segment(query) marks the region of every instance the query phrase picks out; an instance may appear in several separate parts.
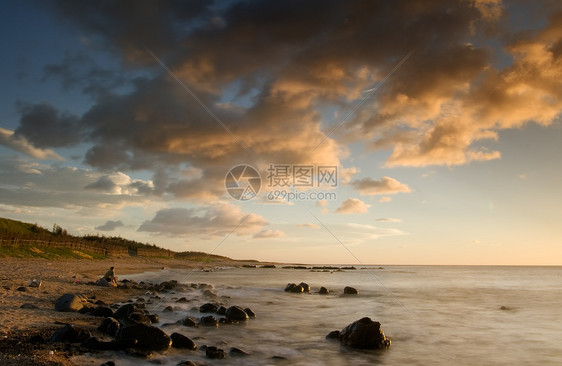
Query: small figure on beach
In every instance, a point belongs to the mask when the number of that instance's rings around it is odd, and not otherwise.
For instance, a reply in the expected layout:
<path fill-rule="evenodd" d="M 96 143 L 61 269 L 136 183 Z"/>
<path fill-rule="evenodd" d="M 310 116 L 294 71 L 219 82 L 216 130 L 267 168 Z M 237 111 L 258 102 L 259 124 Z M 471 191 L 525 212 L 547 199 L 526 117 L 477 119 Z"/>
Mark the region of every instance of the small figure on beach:
<path fill-rule="evenodd" d="M 109 283 L 114 286 L 117 286 L 117 282 L 118 280 L 115 274 L 115 267 L 112 266 L 104 275 L 103 278 L 105 280 Z"/>

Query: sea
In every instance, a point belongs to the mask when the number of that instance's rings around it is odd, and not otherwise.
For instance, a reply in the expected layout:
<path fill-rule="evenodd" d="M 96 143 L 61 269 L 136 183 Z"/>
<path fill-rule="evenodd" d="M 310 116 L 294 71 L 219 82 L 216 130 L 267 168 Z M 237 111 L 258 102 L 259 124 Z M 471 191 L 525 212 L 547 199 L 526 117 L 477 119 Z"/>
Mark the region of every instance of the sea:
<path fill-rule="evenodd" d="M 203 351 L 170 350 L 145 360 L 120 352 L 81 355 L 73 360 L 78 364 L 97 365 L 112 359 L 118 365 L 174 365 L 183 360 L 209 365 L 508 365 L 562 365 L 562 267 L 503 266 L 355 266 L 356 270 L 333 271 L 315 271 L 308 269 L 285 269 L 279 268 L 216 268 L 209 272 L 171 269 L 124 276 L 120 278 L 157 283 L 172 279 L 182 283 L 211 283 L 218 302 L 252 309 L 258 316 L 243 324 L 193 328 L 177 325 L 163 327 L 166 333 L 179 332 L 193 339 L 197 345 L 217 346 L 227 352 L 232 347 L 240 348 L 251 355 L 244 357 L 231 357 L 221 360 L 207 360 Z M 392 343 L 387 350 L 357 350 L 344 347 L 337 341 L 324 339 L 330 331 L 339 330 L 364 316 L 381 323 L 381 328 Z M 202 317 L 197 308 L 210 300 L 202 295 L 203 290 L 191 290 L 184 293 L 160 294 L 161 299 L 146 306 L 152 312 L 160 315 L 160 324 L 172 323 L 186 316 Z M 311 293 L 296 294 L 283 291 L 287 283 L 308 283 L 311 287 Z M 359 295 L 343 295 L 344 286 L 357 288 Z M 316 293 L 322 285 L 331 291 L 327 296 Z M 175 303 L 180 296 L 189 299 L 189 303 Z M 162 312 L 167 305 L 175 307 L 173 312 Z"/>

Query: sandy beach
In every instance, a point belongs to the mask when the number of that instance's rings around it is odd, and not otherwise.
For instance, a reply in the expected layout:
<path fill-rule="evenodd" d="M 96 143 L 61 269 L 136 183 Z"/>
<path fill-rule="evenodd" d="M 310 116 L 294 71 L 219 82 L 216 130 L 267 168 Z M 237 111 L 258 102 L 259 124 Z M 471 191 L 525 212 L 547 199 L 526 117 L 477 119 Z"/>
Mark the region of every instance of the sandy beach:
<path fill-rule="evenodd" d="M 56 350 L 42 346 L 31 347 L 26 341 L 33 335 L 41 335 L 46 338 L 56 329 L 61 327 L 60 323 L 68 323 L 95 330 L 99 322 L 98 318 L 77 313 L 60 312 L 54 311 L 54 301 L 65 293 L 80 293 L 90 298 L 95 297 L 109 304 L 126 300 L 144 291 L 137 289 L 110 288 L 88 285 L 87 283 L 99 279 L 109 267 L 115 266 L 117 277 L 127 274 L 159 270 L 163 267 L 190 268 L 201 266 L 201 263 L 167 259 L 130 257 L 99 260 L 59 260 L 0 258 L 0 365 L 73 365 L 66 358 L 77 350 Z M 42 285 L 38 288 L 28 286 L 30 279 L 41 279 Z M 205 267 L 212 267 L 213 263 L 206 263 Z"/>

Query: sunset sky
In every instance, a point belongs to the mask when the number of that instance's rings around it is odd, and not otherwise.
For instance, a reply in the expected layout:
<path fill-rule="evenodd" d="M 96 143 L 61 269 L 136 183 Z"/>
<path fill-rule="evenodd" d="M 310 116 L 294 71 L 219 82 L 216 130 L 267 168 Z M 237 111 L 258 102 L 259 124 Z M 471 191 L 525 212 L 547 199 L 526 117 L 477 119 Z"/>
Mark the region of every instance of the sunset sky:
<path fill-rule="evenodd" d="M 51 228 L 55 222 L 75 235 L 94 234 L 125 237 L 179 251 L 196 250 L 245 259 L 306 263 L 379 264 L 513 264 L 562 265 L 562 2 L 479 0 L 453 1 L 231 1 L 4 1 L 0 18 L 0 40 L 3 52 L 0 61 L 0 216 Z M 337 186 L 284 187 L 294 193 L 304 193 L 299 200 L 268 199 L 281 188 L 270 186 L 267 176 L 269 166 L 337 166 Z M 260 194 L 252 199 L 239 202 L 226 193 L 225 178 L 230 169 L 243 163 L 256 168 L 262 177 Z"/>

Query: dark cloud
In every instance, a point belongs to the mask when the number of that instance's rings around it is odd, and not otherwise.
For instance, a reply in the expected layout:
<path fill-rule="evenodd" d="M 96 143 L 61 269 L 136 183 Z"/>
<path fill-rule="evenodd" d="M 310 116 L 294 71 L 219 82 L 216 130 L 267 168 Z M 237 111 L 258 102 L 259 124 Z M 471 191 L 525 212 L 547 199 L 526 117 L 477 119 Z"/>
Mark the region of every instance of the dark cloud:
<path fill-rule="evenodd" d="M 82 138 L 82 127 L 79 122 L 79 118 L 74 115 L 59 112 L 57 109 L 49 104 L 39 104 L 35 105 L 20 105 L 19 112 L 21 116 L 19 126 L 15 131 L 15 135 L 24 137 L 35 146 L 39 148 L 46 148 L 67 147 L 77 144 Z"/>
<path fill-rule="evenodd" d="M 113 231 L 118 228 L 124 226 L 123 222 L 120 220 L 116 221 L 108 220 L 105 224 L 98 226 L 94 228 L 95 230 L 106 231 Z"/>
<path fill-rule="evenodd" d="M 246 214 L 237 206 L 226 204 L 221 204 L 215 206 L 204 208 L 171 208 L 158 211 L 153 219 L 145 221 L 137 230 L 141 232 L 148 232 L 160 235 L 180 236 L 195 236 L 210 239 L 217 237 L 223 237 L 233 231 L 234 235 L 243 236 L 257 233 L 268 223 L 264 217 L 256 214 Z"/>

